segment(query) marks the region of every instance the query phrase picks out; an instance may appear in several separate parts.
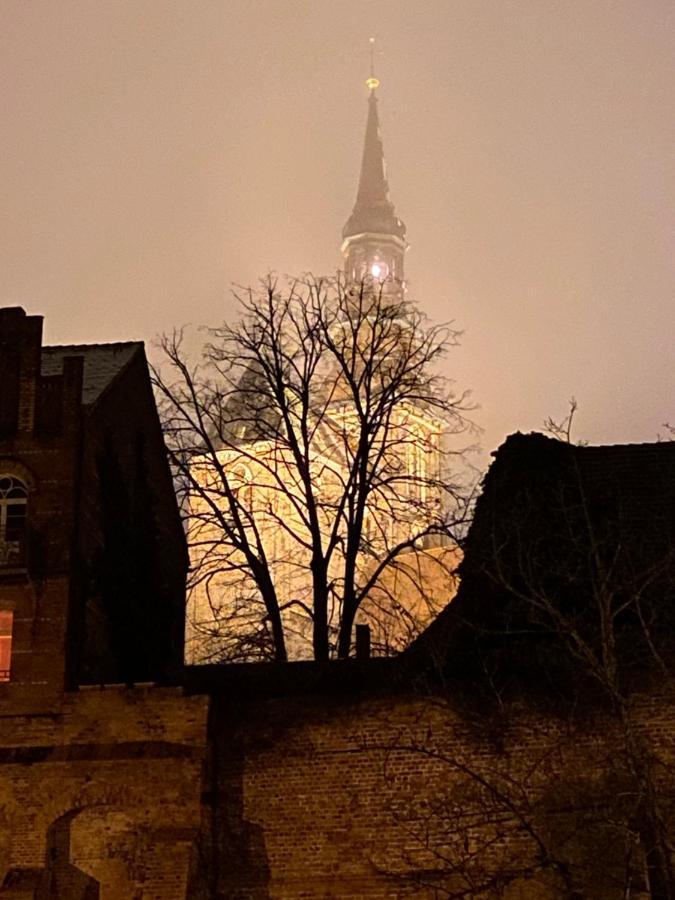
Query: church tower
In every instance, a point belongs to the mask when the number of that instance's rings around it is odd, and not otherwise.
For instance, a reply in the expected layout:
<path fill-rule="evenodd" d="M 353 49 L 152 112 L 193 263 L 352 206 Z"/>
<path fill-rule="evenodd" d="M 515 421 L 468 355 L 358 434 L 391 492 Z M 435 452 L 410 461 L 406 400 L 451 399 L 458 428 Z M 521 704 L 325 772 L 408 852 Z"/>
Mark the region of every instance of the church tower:
<path fill-rule="evenodd" d="M 372 62 L 373 39 L 371 37 L 371 74 L 366 83 L 369 90 L 367 122 L 357 197 L 353 210 L 342 231 L 343 242 L 341 248 L 347 282 L 361 282 L 365 277 L 384 282 L 384 290 L 401 298 L 405 290 L 404 273 L 404 255 L 407 247 L 405 224 L 396 216 L 394 205 L 390 199 L 379 121 L 377 91 L 379 81 L 374 74 Z"/>

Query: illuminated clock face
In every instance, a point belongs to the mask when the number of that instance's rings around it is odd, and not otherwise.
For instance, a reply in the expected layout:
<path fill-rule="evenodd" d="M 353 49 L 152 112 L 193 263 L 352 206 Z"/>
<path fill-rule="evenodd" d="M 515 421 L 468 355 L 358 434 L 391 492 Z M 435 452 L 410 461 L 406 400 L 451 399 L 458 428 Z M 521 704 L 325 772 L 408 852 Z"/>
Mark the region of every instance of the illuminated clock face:
<path fill-rule="evenodd" d="M 375 260 L 369 264 L 369 273 L 373 278 L 381 280 L 387 278 L 389 271 L 387 264 L 380 260 Z"/>

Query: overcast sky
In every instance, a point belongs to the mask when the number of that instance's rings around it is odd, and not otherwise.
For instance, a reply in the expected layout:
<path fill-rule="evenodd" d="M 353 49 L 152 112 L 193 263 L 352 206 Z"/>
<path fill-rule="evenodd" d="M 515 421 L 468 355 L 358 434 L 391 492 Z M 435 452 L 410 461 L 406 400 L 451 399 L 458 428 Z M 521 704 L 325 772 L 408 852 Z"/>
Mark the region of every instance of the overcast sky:
<path fill-rule="evenodd" d="M 0 301 L 45 315 L 46 339 L 54 344 L 152 338 L 179 323 L 213 324 L 233 315 L 230 284 L 253 282 L 267 271 L 331 273 L 339 262 L 340 231 L 354 202 L 366 112 L 369 34 L 377 36 L 380 108 L 391 193 L 411 244 L 406 264 L 411 293 L 435 320 L 452 319 L 464 332 L 463 345 L 448 358 L 448 372 L 474 392 L 486 452 L 512 431 L 536 429 L 548 415 L 562 416 L 572 394 L 579 402 L 577 437 L 611 443 L 655 440 L 665 420 L 675 421 L 675 1 L 661 0 L 205 0 L 3 0 L 0 9 L 1 148 Z"/>

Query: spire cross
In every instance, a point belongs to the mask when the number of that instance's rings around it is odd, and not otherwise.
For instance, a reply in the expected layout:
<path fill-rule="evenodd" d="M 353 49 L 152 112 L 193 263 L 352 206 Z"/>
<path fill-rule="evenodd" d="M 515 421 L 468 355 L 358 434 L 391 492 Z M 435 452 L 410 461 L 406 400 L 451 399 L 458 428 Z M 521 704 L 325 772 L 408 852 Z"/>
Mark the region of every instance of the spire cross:
<path fill-rule="evenodd" d="M 374 73 L 374 54 L 375 40 L 374 36 L 369 38 L 370 60 L 370 76 L 366 81 L 366 85 L 373 93 L 380 83 Z"/>

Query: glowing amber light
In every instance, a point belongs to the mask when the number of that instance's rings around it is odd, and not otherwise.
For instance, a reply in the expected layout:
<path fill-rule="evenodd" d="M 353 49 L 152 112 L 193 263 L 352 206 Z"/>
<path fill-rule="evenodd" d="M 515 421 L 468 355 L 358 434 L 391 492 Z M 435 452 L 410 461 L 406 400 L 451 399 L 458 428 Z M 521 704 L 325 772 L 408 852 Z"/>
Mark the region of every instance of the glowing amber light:
<path fill-rule="evenodd" d="M 11 654 L 12 631 L 13 615 L 11 611 L 0 610 L 0 682 L 8 681 L 10 676 Z"/>
<path fill-rule="evenodd" d="M 371 75 L 366 81 L 366 85 L 371 91 L 376 89 L 380 85 L 379 79 Z"/>

